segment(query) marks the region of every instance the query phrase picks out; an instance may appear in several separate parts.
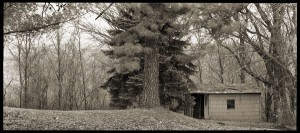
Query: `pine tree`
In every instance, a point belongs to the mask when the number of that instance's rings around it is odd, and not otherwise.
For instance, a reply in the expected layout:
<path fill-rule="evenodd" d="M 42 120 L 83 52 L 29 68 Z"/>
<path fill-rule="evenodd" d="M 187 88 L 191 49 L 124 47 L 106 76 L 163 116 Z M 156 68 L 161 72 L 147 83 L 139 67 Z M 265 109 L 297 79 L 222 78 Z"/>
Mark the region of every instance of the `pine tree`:
<path fill-rule="evenodd" d="M 114 50 L 104 51 L 107 55 L 118 60 L 119 61 L 114 68 L 109 71 L 112 76 L 107 80 L 103 86 L 108 88 L 112 98 L 111 106 L 119 108 L 126 108 L 135 103 L 143 107 L 156 107 L 162 105 L 169 108 L 174 111 L 183 110 L 184 108 L 193 104 L 193 99 L 188 92 L 188 88 L 193 87 L 193 82 L 189 79 L 189 75 L 193 74 L 195 67 L 191 61 L 196 57 L 188 55 L 183 52 L 185 47 L 186 47 L 190 44 L 186 41 L 181 40 L 186 35 L 180 31 L 182 31 L 187 28 L 185 25 L 178 23 L 178 17 L 188 11 L 188 8 L 175 4 L 132 4 L 128 5 L 125 5 L 125 8 L 118 8 L 119 16 L 116 18 L 105 18 L 112 25 L 117 28 L 113 30 L 109 30 L 109 34 L 113 37 L 108 43 Z"/>

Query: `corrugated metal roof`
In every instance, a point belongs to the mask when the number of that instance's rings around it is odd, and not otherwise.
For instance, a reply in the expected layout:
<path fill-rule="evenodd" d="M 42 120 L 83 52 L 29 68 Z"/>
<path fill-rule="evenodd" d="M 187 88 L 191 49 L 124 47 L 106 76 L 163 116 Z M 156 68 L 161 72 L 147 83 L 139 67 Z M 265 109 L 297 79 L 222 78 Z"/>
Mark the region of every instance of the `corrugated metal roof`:
<path fill-rule="evenodd" d="M 198 88 L 191 90 L 190 89 L 190 93 L 211 94 L 232 94 L 255 93 L 262 93 L 262 88 L 257 87 L 256 85 L 250 84 L 216 84 L 212 85 L 208 84 L 200 84 L 202 85 L 198 85 Z"/>

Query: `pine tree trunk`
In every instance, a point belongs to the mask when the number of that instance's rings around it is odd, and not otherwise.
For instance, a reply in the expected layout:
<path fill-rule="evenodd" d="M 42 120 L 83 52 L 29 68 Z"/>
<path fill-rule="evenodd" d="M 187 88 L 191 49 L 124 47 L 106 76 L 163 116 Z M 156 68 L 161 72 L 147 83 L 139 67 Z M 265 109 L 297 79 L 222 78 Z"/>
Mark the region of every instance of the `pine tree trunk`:
<path fill-rule="evenodd" d="M 152 45 L 149 47 L 153 49 L 152 50 L 150 53 L 145 54 L 144 74 L 143 86 L 144 85 L 141 102 L 142 106 L 147 108 L 158 107 L 160 106 L 159 91 L 159 50 L 157 46 L 156 45 Z"/>

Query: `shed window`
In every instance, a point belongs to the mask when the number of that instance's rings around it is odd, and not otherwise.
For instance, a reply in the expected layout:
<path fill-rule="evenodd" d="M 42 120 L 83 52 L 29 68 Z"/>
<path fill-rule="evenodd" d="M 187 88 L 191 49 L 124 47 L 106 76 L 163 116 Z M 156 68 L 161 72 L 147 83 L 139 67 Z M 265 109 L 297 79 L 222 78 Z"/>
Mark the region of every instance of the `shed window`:
<path fill-rule="evenodd" d="M 233 99 L 229 99 L 231 100 L 227 100 L 227 109 L 234 109 L 235 107 L 235 100 Z"/>

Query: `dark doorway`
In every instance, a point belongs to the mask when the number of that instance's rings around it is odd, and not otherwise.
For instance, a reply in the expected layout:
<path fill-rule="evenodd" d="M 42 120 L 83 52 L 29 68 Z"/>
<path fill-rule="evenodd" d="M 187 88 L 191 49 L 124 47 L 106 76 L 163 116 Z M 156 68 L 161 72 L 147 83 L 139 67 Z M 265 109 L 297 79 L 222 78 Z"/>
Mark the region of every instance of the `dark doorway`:
<path fill-rule="evenodd" d="M 196 118 L 200 119 L 204 119 L 204 95 L 202 94 L 193 94 L 191 95 L 195 97 L 195 101 L 196 103 L 193 108 L 193 117 Z"/>

